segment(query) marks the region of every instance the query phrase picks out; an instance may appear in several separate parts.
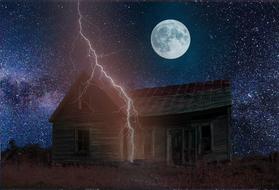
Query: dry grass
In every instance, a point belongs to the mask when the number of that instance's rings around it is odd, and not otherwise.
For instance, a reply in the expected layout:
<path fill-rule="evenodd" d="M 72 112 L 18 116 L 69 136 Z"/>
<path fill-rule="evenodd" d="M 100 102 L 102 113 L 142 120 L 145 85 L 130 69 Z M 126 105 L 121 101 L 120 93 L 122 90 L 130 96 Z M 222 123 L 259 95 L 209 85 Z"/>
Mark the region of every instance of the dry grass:
<path fill-rule="evenodd" d="M 223 188 L 255 188 L 268 187 L 279 188 L 279 170 L 278 163 L 272 163 L 263 159 L 256 159 L 252 160 L 238 160 L 228 163 L 211 164 L 209 165 L 201 163 L 197 164 L 194 168 L 188 167 L 178 167 L 151 165 L 152 164 L 138 165 L 124 164 L 116 166 L 69 166 L 65 167 L 59 166 L 33 165 L 27 162 L 18 165 L 7 163 L 3 166 L 2 181 L 5 187 L 92 187 L 105 188 L 109 187 L 125 189 L 138 188 L 136 189 L 152 188 L 156 189 L 169 188 L 210 188 L 214 187 Z"/>

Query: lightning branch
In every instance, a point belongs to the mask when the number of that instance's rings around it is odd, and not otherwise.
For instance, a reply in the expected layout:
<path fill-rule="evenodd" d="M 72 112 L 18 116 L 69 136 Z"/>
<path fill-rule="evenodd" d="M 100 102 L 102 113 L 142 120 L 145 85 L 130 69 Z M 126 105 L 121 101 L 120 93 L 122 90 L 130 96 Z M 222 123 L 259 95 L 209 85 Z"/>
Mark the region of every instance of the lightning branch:
<path fill-rule="evenodd" d="M 91 42 L 85 34 L 83 30 L 82 19 L 83 21 L 83 16 L 80 10 L 80 0 L 78 0 L 77 7 L 78 14 L 79 34 L 81 38 L 85 41 L 88 47 L 88 55 L 90 58 L 91 73 L 89 78 L 86 82 L 85 88 L 83 90 L 80 96 L 81 97 L 84 93 L 92 81 L 95 73 L 96 69 L 100 70 L 102 76 L 103 76 L 112 84 L 113 88 L 117 90 L 119 94 L 119 95 L 124 101 L 126 105 L 125 108 L 126 108 L 125 113 L 126 111 L 126 123 L 124 127 L 127 129 L 128 145 L 128 160 L 131 162 L 135 161 L 134 160 L 135 148 L 135 130 L 132 124 L 133 122 L 133 117 L 137 118 L 137 112 L 133 104 L 133 101 L 124 89 L 123 87 L 116 83 L 110 75 L 106 72 L 104 68 L 99 62 L 98 58 L 103 56 L 99 56 L 93 46 Z"/>

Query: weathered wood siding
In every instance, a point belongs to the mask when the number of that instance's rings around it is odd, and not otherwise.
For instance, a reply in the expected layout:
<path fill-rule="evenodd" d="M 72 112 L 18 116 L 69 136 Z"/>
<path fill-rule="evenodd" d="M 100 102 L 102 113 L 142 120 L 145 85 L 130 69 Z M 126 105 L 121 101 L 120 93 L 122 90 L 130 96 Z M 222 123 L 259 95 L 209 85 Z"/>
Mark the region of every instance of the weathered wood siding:
<path fill-rule="evenodd" d="M 167 143 L 166 128 L 164 127 L 156 126 L 153 128 L 154 132 L 154 138 L 156 138 L 152 141 L 154 141 L 154 160 L 159 161 L 166 161 L 166 153 Z"/>
<path fill-rule="evenodd" d="M 166 159 L 166 146 L 167 148 L 166 139 L 167 139 L 166 134 L 166 128 L 163 126 L 145 126 L 141 133 L 142 137 L 140 139 L 144 141 L 138 141 L 137 144 L 136 150 L 137 154 L 136 155 L 136 159 L 143 159 L 157 161 L 165 161 Z"/>
<path fill-rule="evenodd" d="M 71 88 L 69 92 L 63 100 L 51 118 L 51 122 L 53 122 L 53 160 L 57 162 L 77 162 L 87 162 L 108 161 L 112 160 L 115 161 L 124 159 L 123 149 L 123 139 L 121 136 L 121 129 L 124 125 L 122 120 L 122 114 L 119 110 L 119 108 L 109 95 L 105 92 L 103 88 L 93 83 L 87 88 L 84 94 L 82 94 L 84 89 L 83 86 L 88 78 L 80 76 L 82 77 Z M 77 129 L 85 129 L 89 130 L 89 155 L 82 155 L 77 152 Z M 84 80 L 84 84 L 80 82 Z M 110 95 L 114 95 L 112 91 Z"/>
<path fill-rule="evenodd" d="M 227 156 L 227 151 L 228 151 L 227 147 L 228 147 L 227 143 L 228 133 L 227 134 L 228 127 L 227 118 L 226 116 L 222 116 L 212 121 L 213 131 L 213 152 L 220 155 Z"/>
<path fill-rule="evenodd" d="M 53 137 L 52 153 L 53 161 L 55 162 L 59 162 L 68 160 L 69 161 L 74 159 L 75 155 L 75 129 L 71 127 L 66 127 L 62 125 L 64 124 L 54 124 L 53 127 L 53 133 L 52 139 Z"/>
<path fill-rule="evenodd" d="M 143 141 L 144 146 L 144 159 L 149 160 L 153 159 L 153 129 L 149 127 L 146 126 L 144 132 L 144 138 L 143 136 L 144 142 Z"/>
<path fill-rule="evenodd" d="M 117 161 L 122 159 L 121 151 L 121 140 L 120 131 L 118 126 L 111 126 L 100 123 L 72 124 L 60 123 L 54 125 L 53 130 L 53 160 L 56 162 L 88 162 L 111 161 Z M 79 155 L 76 151 L 76 145 L 77 141 L 76 136 L 76 131 L 79 129 L 85 129 L 89 130 L 89 141 L 90 139 L 89 148 L 89 155 Z"/>
<path fill-rule="evenodd" d="M 135 159 L 137 159 L 141 160 L 145 158 L 144 155 L 144 135 L 145 131 L 141 126 L 140 128 L 136 128 L 135 133 Z"/>
<path fill-rule="evenodd" d="M 168 140 L 167 136 L 168 134 L 168 130 L 175 128 L 183 128 L 188 131 L 190 130 L 194 132 L 195 139 L 192 141 L 196 144 L 192 146 L 197 150 L 193 150 L 191 157 L 193 159 L 203 159 L 209 161 L 224 160 L 229 159 L 230 151 L 229 146 L 230 139 L 229 129 L 230 125 L 229 116 L 227 110 L 231 111 L 229 106 L 228 108 L 217 111 L 213 111 L 201 112 L 196 115 L 188 117 L 187 116 L 183 117 L 164 120 L 164 118 L 158 118 L 156 122 L 161 121 L 160 124 L 155 122 L 145 122 L 143 129 L 144 129 L 143 136 L 144 141 L 142 142 L 143 146 L 144 159 L 148 160 L 159 161 L 165 161 L 167 162 L 170 157 L 171 152 L 170 147 L 168 148 Z M 210 127 L 211 133 L 211 152 L 201 154 L 200 150 L 201 148 L 201 126 L 206 126 Z"/>
<path fill-rule="evenodd" d="M 198 127 L 204 125 L 209 125 L 211 129 L 211 143 L 212 149 L 209 153 L 202 155 L 199 156 L 199 159 L 201 159 L 209 161 L 216 161 L 229 159 L 229 148 L 228 150 L 229 144 L 228 146 L 229 139 L 228 128 L 229 126 L 227 117 L 229 116 L 225 115 L 221 115 L 223 116 L 212 117 L 214 118 L 210 119 L 206 122 L 201 122 L 199 125 L 197 122 L 195 127 Z M 200 137 L 201 133 L 201 128 L 199 128 L 198 131 L 199 137 L 198 142 L 198 146 L 200 149 L 201 145 Z"/>
<path fill-rule="evenodd" d="M 112 125 L 107 125 L 103 123 L 99 123 L 97 124 L 93 124 L 90 129 L 90 156 L 92 160 L 114 161 L 121 160 L 121 149 L 120 145 L 121 135 L 120 127 Z"/>
<path fill-rule="evenodd" d="M 124 123 L 111 121 L 93 121 L 82 119 L 82 121 L 76 122 L 63 121 L 54 123 L 53 132 L 53 160 L 57 162 L 65 162 L 69 161 L 78 162 L 91 162 L 95 163 L 99 161 L 110 161 L 127 160 L 128 156 L 127 149 L 127 139 L 125 142 L 125 134 L 121 133 L 121 129 L 124 125 Z M 142 159 L 156 161 L 167 161 L 168 157 L 168 139 L 167 137 L 168 129 L 176 127 L 181 128 L 191 128 L 195 129 L 197 135 L 196 144 L 196 150 L 197 154 L 201 143 L 199 137 L 201 125 L 210 125 L 212 136 L 212 151 L 204 155 L 196 155 L 198 159 L 202 158 L 208 161 L 229 159 L 229 133 L 228 129 L 229 125 L 228 113 L 220 112 L 210 112 L 210 115 L 207 115 L 202 112 L 198 114 L 198 117 L 187 116 L 167 120 L 163 122 L 164 118 L 160 118 L 158 122 L 143 122 L 142 126 L 136 129 L 135 138 L 135 159 Z M 88 129 L 90 132 L 90 154 L 87 156 L 81 156 L 76 153 L 76 142 L 75 135 L 77 129 Z"/>

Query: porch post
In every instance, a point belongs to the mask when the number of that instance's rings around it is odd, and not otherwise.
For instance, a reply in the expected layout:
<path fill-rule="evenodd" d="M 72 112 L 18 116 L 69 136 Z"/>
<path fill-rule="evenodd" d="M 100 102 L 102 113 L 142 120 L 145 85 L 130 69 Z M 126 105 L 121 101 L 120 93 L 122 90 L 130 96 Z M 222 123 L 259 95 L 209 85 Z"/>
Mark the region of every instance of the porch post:
<path fill-rule="evenodd" d="M 166 146 L 167 150 L 167 155 L 166 156 L 167 160 L 167 164 L 170 165 L 171 163 L 171 158 L 172 160 L 171 155 L 171 136 L 168 128 L 166 131 L 167 135 L 166 133 L 167 139 L 167 148 Z"/>
<path fill-rule="evenodd" d="M 185 137 L 184 130 L 182 127 L 182 164 L 185 164 L 185 151 L 184 153 L 185 147 Z"/>

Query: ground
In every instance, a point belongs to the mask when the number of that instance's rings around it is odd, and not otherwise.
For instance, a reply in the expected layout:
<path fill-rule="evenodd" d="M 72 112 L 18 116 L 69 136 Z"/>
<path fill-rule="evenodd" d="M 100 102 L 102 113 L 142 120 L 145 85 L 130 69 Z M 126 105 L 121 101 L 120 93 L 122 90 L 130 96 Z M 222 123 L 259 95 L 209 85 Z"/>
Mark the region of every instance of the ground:
<path fill-rule="evenodd" d="M 140 163 L 131 164 L 125 163 L 118 165 L 106 165 L 76 166 L 48 165 L 44 163 L 26 161 L 20 162 L 16 162 L 8 161 L 2 164 L 2 177 L 1 182 L 4 187 L 33 187 L 37 188 L 42 187 L 92 187 L 102 189 L 106 188 L 121 189 L 158 189 L 181 188 L 261 188 L 265 187 L 270 188 L 279 188 L 279 163 L 276 159 L 271 161 L 268 157 L 252 157 L 243 159 L 235 159 L 231 162 L 206 164 L 200 161 L 195 167 L 170 166 L 160 165 L 149 163 Z"/>

